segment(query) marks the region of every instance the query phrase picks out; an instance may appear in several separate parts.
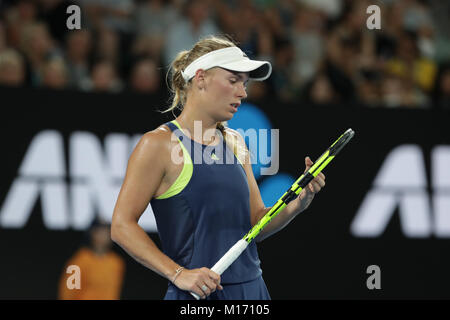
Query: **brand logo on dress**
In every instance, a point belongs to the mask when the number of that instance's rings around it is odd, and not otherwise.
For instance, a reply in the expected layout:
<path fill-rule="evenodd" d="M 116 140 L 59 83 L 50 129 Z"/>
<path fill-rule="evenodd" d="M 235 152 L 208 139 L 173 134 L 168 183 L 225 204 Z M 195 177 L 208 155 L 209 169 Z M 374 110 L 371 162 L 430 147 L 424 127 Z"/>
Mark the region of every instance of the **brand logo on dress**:
<path fill-rule="evenodd" d="M 219 158 L 214 154 L 216 153 L 212 153 L 211 156 L 212 159 L 215 160 L 219 160 Z"/>

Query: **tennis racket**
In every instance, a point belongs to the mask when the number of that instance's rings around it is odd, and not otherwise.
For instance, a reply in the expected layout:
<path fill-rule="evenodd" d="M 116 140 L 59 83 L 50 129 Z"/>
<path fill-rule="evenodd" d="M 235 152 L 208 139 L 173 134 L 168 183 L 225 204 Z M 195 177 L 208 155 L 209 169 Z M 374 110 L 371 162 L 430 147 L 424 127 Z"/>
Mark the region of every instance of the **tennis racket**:
<path fill-rule="evenodd" d="M 284 209 L 291 201 L 295 199 L 306 186 L 327 166 L 351 139 L 354 135 L 354 131 L 352 129 L 348 129 L 324 152 L 307 172 L 301 175 L 262 218 L 252 228 L 245 236 L 234 244 L 211 269 L 213 271 L 220 275 L 231 265 L 274 217 Z M 198 300 L 200 297 L 195 293 L 191 292 L 192 295 Z"/>

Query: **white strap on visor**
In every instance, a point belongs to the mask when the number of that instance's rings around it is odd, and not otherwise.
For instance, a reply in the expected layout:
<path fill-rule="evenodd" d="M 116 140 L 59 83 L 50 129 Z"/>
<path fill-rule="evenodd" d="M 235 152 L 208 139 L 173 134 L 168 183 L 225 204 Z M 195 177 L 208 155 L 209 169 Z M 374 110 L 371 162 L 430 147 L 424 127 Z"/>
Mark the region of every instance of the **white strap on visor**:
<path fill-rule="evenodd" d="M 207 70 L 217 66 L 228 70 L 239 72 L 249 72 L 249 78 L 253 80 L 262 81 L 266 79 L 270 76 L 272 69 L 270 62 L 264 61 L 250 60 L 244 52 L 237 47 L 228 47 L 221 49 L 212 51 L 202 56 L 195 60 L 185 68 L 185 70 L 181 72 L 184 79 L 187 82 L 195 76 L 196 72 L 200 69 Z"/>

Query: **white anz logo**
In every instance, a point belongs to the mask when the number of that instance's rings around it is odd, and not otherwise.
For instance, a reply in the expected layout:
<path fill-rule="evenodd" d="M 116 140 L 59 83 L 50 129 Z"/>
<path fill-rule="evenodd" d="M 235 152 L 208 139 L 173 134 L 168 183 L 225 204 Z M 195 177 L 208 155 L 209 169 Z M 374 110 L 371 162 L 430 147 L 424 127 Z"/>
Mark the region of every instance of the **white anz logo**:
<path fill-rule="evenodd" d="M 70 135 L 68 147 L 68 161 L 66 161 L 63 137 L 58 131 L 46 130 L 37 134 L 33 139 L 18 170 L 18 175 L 12 184 L 0 209 L 0 226 L 4 228 L 21 228 L 25 226 L 39 197 L 41 201 L 43 223 L 48 229 L 59 230 L 71 228 L 78 230 L 83 230 L 87 229 L 97 214 L 107 221 L 111 221 L 113 210 L 125 173 L 128 159 L 133 149 L 142 135 L 136 135 L 130 138 L 127 134 L 113 133 L 106 135 L 103 148 L 100 139 L 90 132 L 75 132 Z M 150 204 L 141 217 L 139 223 L 146 231 L 156 232 L 156 225 Z"/>
<path fill-rule="evenodd" d="M 441 238 L 450 238 L 450 146 L 442 145 L 434 147 L 431 152 L 431 197 L 427 190 L 428 185 L 422 150 L 417 145 L 401 145 L 390 152 L 377 175 L 373 186 L 364 199 L 351 225 L 351 233 L 357 237 L 378 237 L 383 233 L 396 209 L 398 209 L 402 231 L 406 237 L 419 238 L 434 236 Z"/>

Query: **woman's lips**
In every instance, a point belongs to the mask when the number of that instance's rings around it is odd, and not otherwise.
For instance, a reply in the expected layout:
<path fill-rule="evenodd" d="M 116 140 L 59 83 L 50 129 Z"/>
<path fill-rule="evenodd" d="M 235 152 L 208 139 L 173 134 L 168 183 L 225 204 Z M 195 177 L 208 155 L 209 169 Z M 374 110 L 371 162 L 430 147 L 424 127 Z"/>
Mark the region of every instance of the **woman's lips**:
<path fill-rule="evenodd" d="M 234 112 L 237 112 L 238 106 L 235 104 L 230 104 L 231 107 Z"/>

